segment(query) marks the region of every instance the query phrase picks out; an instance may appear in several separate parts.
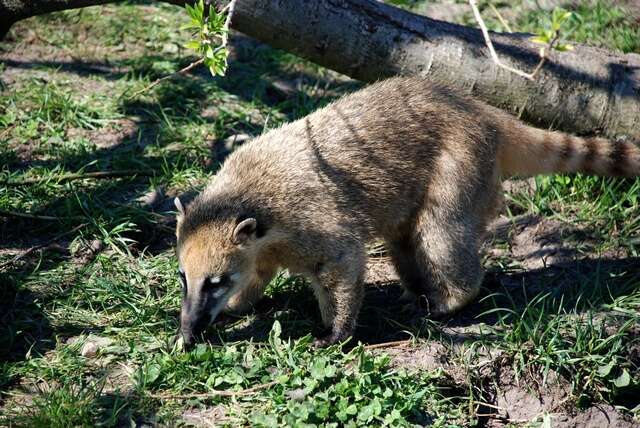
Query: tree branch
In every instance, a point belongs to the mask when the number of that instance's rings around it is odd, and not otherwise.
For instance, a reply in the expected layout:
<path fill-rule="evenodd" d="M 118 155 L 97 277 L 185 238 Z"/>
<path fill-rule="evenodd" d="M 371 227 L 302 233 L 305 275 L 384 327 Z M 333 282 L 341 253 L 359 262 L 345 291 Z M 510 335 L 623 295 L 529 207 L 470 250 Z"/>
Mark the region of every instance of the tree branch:
<path fill-rule="evenodd" d="M 548 52 L 552 50 L 559 37 L 559 33 L 557 31 L 552 39 L 548 44 L 547 47 L 540 50 L 540 60 L 532 73 L 527 73 L 513 67 L 504 64 L 497 55 L 492 42 L 487 28 L 478 8 L 476 0 L 469 0 L 469 3 L 472 8 L 476 21 L 480 27 L 486 44 L 490 52 L 490 54 L 495 64 L 504 69 L 530 80 L 534 80 L 535 76 L 539 73 L 546 61 Z M 491 3 L 490 4 L 494 11 L 502 22 L 502 18 L 499 13 Z"/>
<path fill-rule="evenodd" d="M 59 217 L 43 215 L 38 215 L 34 214 L 17 212 L 11 211 L 0 210 L 0 217 L 19 218 L 29 219 L 32 220 L 53 221 L 70 220 L 84 218 L 82 217 Z"/>
<path fill-rule="evenodd" d="M 151 394 L 145 394 L 145 396 L 156 399 L 167 400 L 185 400 L 199 398 L 230 397 L 243 396 L 253 394 L 261 390 L 267 389 L 278 384 L 278 381 L 274 381 L 262 384 L 249 388 L 238 391 L 215 390 L 204 393 L 176 394 L 167 393 Z"/>
<path fill-rule="evenodd" d="M 155 172 L 151 171 L 137 170 L 115 170 L 113 171 L 102 171 L 83 173 L 73 173 L 51 178 L 40 178 L 26 179 L 18 181 L 9 181 L 1 182 L 0 184 L 6 186 L 20 186 L 36 184 L 50 181 L 54 181 L 57 183 L 83 179 L 96 179 L 119 178 L 137 176 L 155 176 Z"/>
<path fill-rule="evenodd" d="M 162 77 L 156 80 L 147 86 L 131 95 L 126 99 L 132 99 L 146 92 L 164 81 L 171 79 L 179 75 L 185 74 L 197 66 L 203 63 L 205 59 L 200 58 L 182 69 L 168 75 Z"/>

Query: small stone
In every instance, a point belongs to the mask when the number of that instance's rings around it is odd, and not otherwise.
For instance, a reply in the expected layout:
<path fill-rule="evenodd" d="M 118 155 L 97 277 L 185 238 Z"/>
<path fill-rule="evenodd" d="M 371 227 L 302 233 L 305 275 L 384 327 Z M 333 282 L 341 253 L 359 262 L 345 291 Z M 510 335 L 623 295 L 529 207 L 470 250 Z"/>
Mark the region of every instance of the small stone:
<path fill-rule="evenodd" d="M 306 390 L 302 388 L 298 388 L 298 389 L 291 390 L 286 392 L 287 395 L 289 399 L 293 401 L 300 402 L 304 401 L 307 396 L 307 392 Z"/>
<path fill-rule="evenodd" d="M 97 354 L 99 348 L 98 347 L 97 343 L 89 341 L 84 344 L 81 350 L 81 355 L 86 358 L 94 358 Z"/>
<path fill-rule="evenodd" d="M 102 240 L 98 239 L 94 239 L 91 243 L 90 247 L 90 251 L 93 253 L 97 253 L 101 251 L 104 247 L 104 243 Z"/>

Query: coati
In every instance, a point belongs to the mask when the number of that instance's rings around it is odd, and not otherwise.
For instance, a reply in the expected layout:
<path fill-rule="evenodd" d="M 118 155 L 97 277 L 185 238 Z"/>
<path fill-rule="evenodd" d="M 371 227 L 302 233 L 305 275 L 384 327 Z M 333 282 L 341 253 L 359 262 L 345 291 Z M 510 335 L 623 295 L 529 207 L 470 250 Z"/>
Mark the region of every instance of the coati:
<path fill-rule="evenodd" d="M 364 292 L 365 243 L 375 237 L 384 239 L 408 296 L 426 301 L 430 315 L 441 316 L 459 310 L 476 297 L 483 275 L 478 252 L 486 226 L 501 206 L 501 179 L 505 177 L 574 172 L 618 176 L 636 176 L 640 171 L 640 148 L 629 142 L 613 142 L 600 138 L 581 138 L 529 127 L 505 112 L 424 79 L 396 77 L 377 83 L 344 97 L 303 118 L 259 136 L 230 155 L 209 186 L 185 209 L 177 199 L 177 252 L 183 285 L 181 330 L 186 346 L 193 343 L 195 337 L 223 311 L 242 312 L 252 308 L 279 267 L 304 276 L 310 281 L 328 334 L 314 343 L 322 347 L 348 338 L 354 331 Z"/>

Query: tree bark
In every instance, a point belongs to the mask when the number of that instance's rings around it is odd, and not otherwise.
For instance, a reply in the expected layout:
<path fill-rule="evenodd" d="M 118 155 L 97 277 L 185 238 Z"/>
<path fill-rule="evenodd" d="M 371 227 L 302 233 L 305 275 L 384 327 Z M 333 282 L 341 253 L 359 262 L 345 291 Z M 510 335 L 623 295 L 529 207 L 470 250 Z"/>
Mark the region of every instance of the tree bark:
<path fill-rule="evenodd" d="M 418 75 L 450 85 L 498 107 L 512 112 L 527 121 L 542 127 L 550 127 L 580 134 L 600 134 L 613 138 L 624 136 L 640 141 L 640 55 L 615 53 L 575 43 L 573 51 L 551 54 L 536 80 L 530 81 L 504 70 L 493 63 L 479 30 L 455 24 L 429 19 L 373 0 L 238 0 L 232 23 L 233 28 L 259 40 L 360 80 L 369 82 L 393 75 Z M 539 61 L 538 51 L 541 46 L 530 42 L 528 33 L 496 34 L 491 36 L 497 52 L 503 62 L 526 71 L 531 71 Z M 29 3 L 31 10 L 48 12 L 45 6 L 53 4 L 105 3 L 105 0 L 0 0 L 0 17 L 6 4 Z"/>

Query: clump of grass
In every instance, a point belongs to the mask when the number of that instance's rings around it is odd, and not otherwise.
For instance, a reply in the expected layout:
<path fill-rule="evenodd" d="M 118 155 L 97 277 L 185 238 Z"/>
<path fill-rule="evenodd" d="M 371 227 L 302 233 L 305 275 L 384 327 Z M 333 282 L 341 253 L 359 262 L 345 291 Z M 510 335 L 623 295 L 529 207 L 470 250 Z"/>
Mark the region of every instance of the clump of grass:
<path fill-rule="evenodd" d="M 608 1 L 597 0 L 586 2 L 580 2 L 568 7 L 576 14 L 577 18 L 567 21 L 562 33 L 572 40 L 626 52 L 640 52 L 640 29 L 632 20 L 623 8 Z M 549 19 L 549 13 L 541 10 L 534 10 L 519 17 L 518 24 L 519 30 L 533 32 L 546 25 Z"/>
<path fill-rule="evenodd" d="M 63 383 L 50 388 L 35 396 L 32 404 L 11 410 L 9 426 L 42 428 L 48 427 L 83 426 L 94 426 L 98 424 L 104 426 L 115 426 L 127 404 L 123 399 L 108 400 L 100 399 L 104 385 L 104 383 L 99 381 L 77 383 L 62 379 Z"/>
<path fill-rule="evenodd" d="M 490 330 L 491 344 L 506 351 L 512 362 L 518 376 L 529 376 L 538 372 L 545 380 L 550 370 L 560 373 L 571 384 L 578 403 L 585 406 L 595 401 L 625 402 L 627 396 L 640 388 L 640 375 L 636 366 L 627 358 L 636 339 L 634 328 L 640 320 L 639 314 L 628 310 L 629 301 L 636 302 L 639 292 L 631 290 L 632 299 L 628 296 L 607 300 L 620 303 L 614 304 L 583 302 L 584 294 L 579 294 L 572 304 L 564 299 L 573 300 L 567 295 L 555 296 L 548 292 L 539 294 L 527 301 L 523 308 L 514 302 L 511 308 L 498 305 L 481 316 L 500 314 L 497 322 Z M 602 311 L 609 307 L 617 307 L 616 312 L 604 315 Z M 492 295 L 488 300 L 498 296 Z"/>
<path fill-rule="evenodd" d="M 0 99 L 1 112 L 0 123 L 6 126 L 12 124 L 19 128 L 20 134 L 23 138 L 37 138 L 58 135 L 68 128 L 77 128 L 94 129 L 102 126 L 106 119 L 113 119 L 115 115 L 109 108 L 110 103 L 106 98 L 93 100 L 78 98 L 69 85 L 64 85 L 54 82 L 43 83 L 35 79 L 20 87 L 17 91 L 2 95 Z"/>

